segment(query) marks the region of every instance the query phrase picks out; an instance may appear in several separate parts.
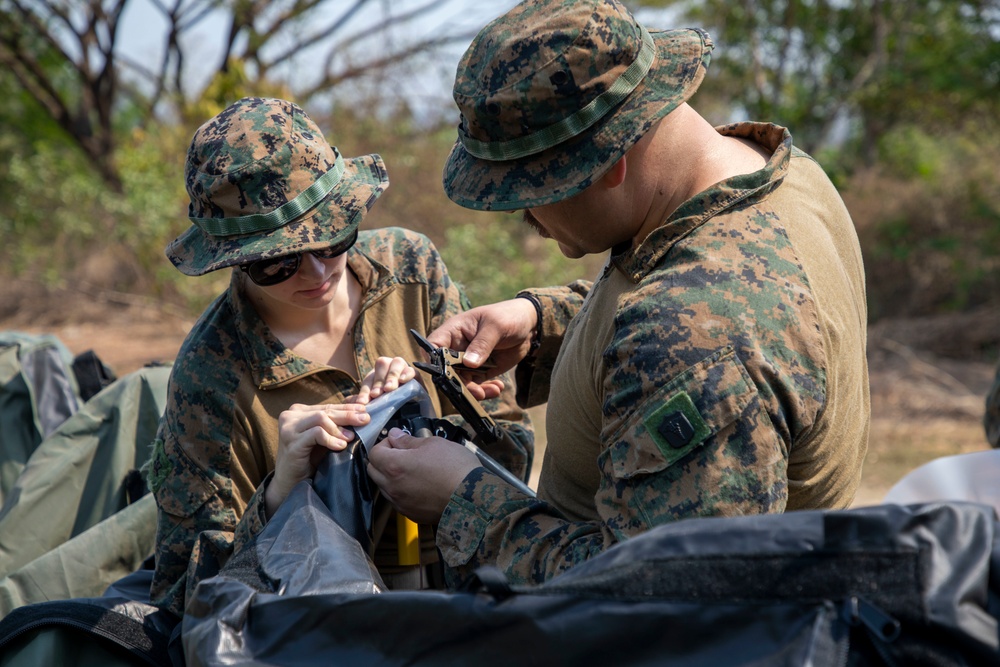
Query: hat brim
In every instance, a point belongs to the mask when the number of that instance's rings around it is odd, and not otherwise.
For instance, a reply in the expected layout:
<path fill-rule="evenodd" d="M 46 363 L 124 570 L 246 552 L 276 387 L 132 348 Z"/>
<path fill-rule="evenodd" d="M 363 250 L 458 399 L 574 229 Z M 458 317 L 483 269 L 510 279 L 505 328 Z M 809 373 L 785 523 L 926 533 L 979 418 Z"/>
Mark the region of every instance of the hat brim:
<path fill-rule="evenodd" d="M 198 276 L 227 267 L 251 263 L 263 259 L 324 249 L 336 245 L 353 234 L 369 209 L 388 186 L 388 175 L 380 155 L 373 154 L 344 160 L 345 170 L 340 180 L 326 198 L 300 218 L 268 232 L 234 236 L 214 236 L 193 225 L 167 246 L 166 253 L 171 262 L 185 275 Z"/>
<path fill-rule="evenodd" d="M 650 32 L 657 50 L 656 59 L 644 79 L 621 104 L 578 136 L 538 153 L 520 159 L 507 161 L 489 161 L 470 155 L 459 139 L 454 145 L 444 168 L 444 189 L 450 199 L 463 207 L 478 210 L 513 210 L 536 207 L 562 200 L 580 192 L 609 170 L 656 122 L 690 98 L 703 80 L 713 46 L 703 31 L 692 29 Z"/>

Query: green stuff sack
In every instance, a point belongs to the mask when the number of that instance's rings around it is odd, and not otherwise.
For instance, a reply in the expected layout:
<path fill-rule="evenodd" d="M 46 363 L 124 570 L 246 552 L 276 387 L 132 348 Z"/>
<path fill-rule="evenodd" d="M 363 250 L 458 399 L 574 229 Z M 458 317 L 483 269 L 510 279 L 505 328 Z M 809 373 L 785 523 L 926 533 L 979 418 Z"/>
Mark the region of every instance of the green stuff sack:
<path fill-rule="evenodd" d="M 153 552 L 155 535 L 151 529 L 130 535 L 109 529 L 104 540 L 76 541 L 81 546 L 61 548 L 57 557 L 38 560 L 129 507 L 147 493 L 138 471 L 147 459 L 165 403 L 169 366 L 144 368 L 120 378 L 94 396 L 37 445 L 11 489 L 0 513 L 0 580 L 16 587 L 26 574 L 17 572 L 32 563 L 32 578 L 76 596 L 100 595 L 106 586 L 109 573 L 96 571 L 105 566 L 114 572 L 135 568 Z M 0 611 L 6 613 L 10 606 L 38 601 L 22 588 L 14 592 L 0 591 L 0 599 L 8 600 Z M 142 505 L 146 514 L 135 520 L 155 524 L 155 506 L 148 500 Z M 52 570 L 47 573 L 38 568 L 47 562 Z"/>
<path fill-rule="evenodd" d="M 29 334 L 17 332 L 1 332 L 0 337 L 0 507 L 4 503 L 17 478 L 37 446 L 77 410 L 82 402 L 79 397 L 79 390 L 72 369 L 73 357 L 67 348 L 54 336 Z"/>

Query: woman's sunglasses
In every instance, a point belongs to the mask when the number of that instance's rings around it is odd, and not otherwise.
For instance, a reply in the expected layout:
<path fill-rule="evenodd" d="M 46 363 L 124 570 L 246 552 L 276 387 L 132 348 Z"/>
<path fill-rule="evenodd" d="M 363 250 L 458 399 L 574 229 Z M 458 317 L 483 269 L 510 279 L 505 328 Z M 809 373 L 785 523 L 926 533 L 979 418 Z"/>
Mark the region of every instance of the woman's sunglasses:
<path fill-rule="evenodd" d="M 303 253 L 297 253 L 258 261 L 240 266 L 241 270 L 247 274 L 251 281 L 260 286 L 273 286 L 289 279 L 298 271 Z M 336 246 L 309 252 L 315 257 L 322 260 L 327 260 L 335 258 L 345 253 L 355 244 L 357 237 L 357 231 L 352 236 Z"/>

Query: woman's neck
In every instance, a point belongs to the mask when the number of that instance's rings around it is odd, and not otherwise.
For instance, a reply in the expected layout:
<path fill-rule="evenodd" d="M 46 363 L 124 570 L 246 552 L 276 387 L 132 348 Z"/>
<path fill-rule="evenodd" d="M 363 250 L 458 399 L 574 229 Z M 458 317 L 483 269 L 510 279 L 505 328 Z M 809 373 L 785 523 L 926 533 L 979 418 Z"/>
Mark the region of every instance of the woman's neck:
<path fill-rule="evenodd" d="M 299 355 L 317 362 L 341 368 L 356 376 L 357 370 L 353 355 L 353 327 L 360 309 L 363 290 L 354 273 L 347 269 L 338 284 L 332 300 L 322 307 L 310 309 L 264 297 L 258 294 L 251 295 L 256 310 L 275 336 L 288 348 Z"/>

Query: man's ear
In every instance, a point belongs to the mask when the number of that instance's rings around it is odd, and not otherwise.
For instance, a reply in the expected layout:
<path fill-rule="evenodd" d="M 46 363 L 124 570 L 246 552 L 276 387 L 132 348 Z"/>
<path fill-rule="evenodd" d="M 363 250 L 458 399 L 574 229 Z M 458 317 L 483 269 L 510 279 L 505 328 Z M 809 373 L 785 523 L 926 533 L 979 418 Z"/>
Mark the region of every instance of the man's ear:
<path fill-rule="evenodd" d="M 603 175 L 601 180 L 605 187 L 612 189 L 618 187 L 624 182 L 627 170 L 627 156 L 623 156 L 612 166 L 610 170 Z"/>

